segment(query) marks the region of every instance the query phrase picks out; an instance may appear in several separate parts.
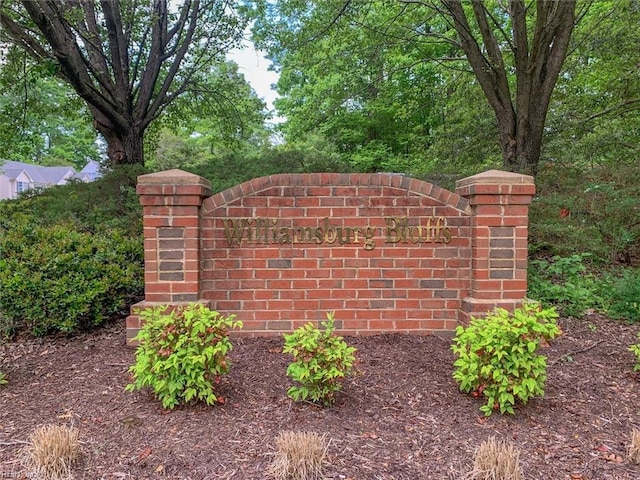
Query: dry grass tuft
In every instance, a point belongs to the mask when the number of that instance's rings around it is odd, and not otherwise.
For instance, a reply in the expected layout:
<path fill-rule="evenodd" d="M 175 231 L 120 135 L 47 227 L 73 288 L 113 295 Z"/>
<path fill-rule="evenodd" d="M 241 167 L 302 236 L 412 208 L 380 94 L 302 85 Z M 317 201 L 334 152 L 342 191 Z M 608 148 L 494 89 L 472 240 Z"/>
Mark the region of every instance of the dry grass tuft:
<path fill-rule="evenodd" d="M 82 453 L 79 441 L 79 431 L 72 427 L 52 425 L 46 425 L 38 428 L 30 435 L 28 444 L 23 450 L 23 463 L 25 467 L 40 478 L 47 480 L 56 480 L 70 478 L 72 469 L 79 459 Z"/>
<path fill-rule="evenodd" d="M 490 437 L 487 441 L 481 443 L 475 453 L 473 470 L 470 477 L 475 480 L 525 480 L 519 462 L 519 451 L 514 446 L 503 441 L 497 441 L 494 437 Z"/>
<path fill-rule="evenodd" d="M 276 440 L 277 451 L 267 473 L 277 480 L 315 480 L 320 478 L 322 474 L 323 463 L 328 447 L 326 436 L 310 432 L 298 432 L 284 431 L 279 434 Z"/>
<path fill-rule="evenodd" d="M 634 428 L 631 434 L 631 442 L 628 449 L 628 457 L 629 461 L 635 464 L 640 464 L 640 430 Z"/>

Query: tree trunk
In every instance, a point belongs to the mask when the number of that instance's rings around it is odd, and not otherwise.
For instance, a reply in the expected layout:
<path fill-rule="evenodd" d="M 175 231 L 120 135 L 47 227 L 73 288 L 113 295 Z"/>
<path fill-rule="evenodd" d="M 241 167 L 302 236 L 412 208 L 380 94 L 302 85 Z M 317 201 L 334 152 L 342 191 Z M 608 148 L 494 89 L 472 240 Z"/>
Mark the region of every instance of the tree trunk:
<path fill-rule="evenodd" d="M 544 129 L 544 122 L 529 122 L 523 112 L 518 112 L 519 121 L 514 125 L 506 122 L 499 123 L 500 137 L 500 143 L 504 166 L 509 171 L 536 176 L 538 171 L 539 160 L 541 152 Z"/>
<path fill-rule="evenodd" d="M 575 20 L 575 0 L 540 0 L 528 4 L 523 0 L 509 0 L 506 12 L 512 23 L 512 37 L 506 41 L 497 36 L 494 28 L 496 20 L 486 3 L 476 0 L 470 3 L 472 9 L 467 9 L 461 0 L 440 0 L 460 38 L 460 44 L 489 103 L 495 113 L 499 128 L 501 149 L 505 168 L 515 172 L 533 175 L 537 174 L 545 122 L 552 93 L 564 61 Z M 504 51 L 508 47 L 514 60 L 515 76 L 515 104 L 513 98 Z M 535 24 L 527 24 L 527 10 L 534 5 L 536 9 Z M 500 29 L 501 35 L 506 35 L 506 29 Z M 474 37 L 474 31 L 480 32 Z"/>
<path fill-rule="evenodd" d="M 143 137 L 144 131 L 131 125 L 125 130 L 117 127 L 104 115 L 92 108 L 92 112 L 94 117 L 94 126 L 104 138 L 107 144 L 107 156 L 111 165 L 139 164 L 144 165 L 144 148 Z"/>

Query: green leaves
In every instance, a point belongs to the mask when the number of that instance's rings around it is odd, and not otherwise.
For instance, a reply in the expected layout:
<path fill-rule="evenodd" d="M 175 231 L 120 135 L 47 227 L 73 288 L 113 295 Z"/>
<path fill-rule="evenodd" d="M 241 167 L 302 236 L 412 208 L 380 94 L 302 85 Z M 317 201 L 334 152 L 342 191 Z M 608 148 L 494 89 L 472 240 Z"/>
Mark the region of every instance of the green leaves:
<path fill-rule="evenodd" d="M 424 59 L 446 56 L 450 47 L 428 41 L 415 31 L 424 27 L 424 11 L 398 2 L 299 2 L 295 0 L 286 0 L 269 5 L 257 10 L 254 38 L 267 49 L 281 73 L 277 86 L 281 97 L 276 103 L 277 108 L 288 119 L 282 129 L 288 142 L 297 144 L 311 135 L 320 135 L 338 151 L 342 159 L 357 171 L 386 171 L 405 172 L 417 169 L 416 164 L 423 164 L 432 126 L 440 121 L 440 115 L 434 111 L 438 86 L 443 78 L 437 74 L 437 65 Z"/>
<path fill-rule="evenodd" d="M 566 257 L 555 256 L 550 260 L 532 260 L 529 265 L 529 295 L 542 302 L 555 304 L 561 312 L 567 315 L 576 316 L 582 315 L 586 309 L 596 306 L 597 300 L 597 290 L 598 286 L 593 275 L 587 274 L 584 262 L 589 256 L 588 254 L 576 254 Z"/>
<path fill-rule="evenodd" d="M 640 269 L 629 269 L 616 279 L 608 290 L 610 294 L 609 304 L 606 310 L 608 315 L 612 318 L 618 319 L 622 319 L 628 322 L 640 322 Z"/>
<path fill-rule="evenodd" d="M 634 371 L 640 371 L 640 343 L 629 346 L 629 350 L 637 357 L 637 361 L 634 367 Z M 638 334 L 638 338 L 640 339 L 640 334 Z"/>
<path fill-rule="evenodd" d="M 16 48 L 10 46 L 6 56 L 7 62 L 0 65 L 0 89 L 3 93 L 0 99 L 0 159 L 7 159 L 47 165 L 67 165 L 72 163 L 78 172 L 90 160 L 100 160 L 100 150 L 97 143 L 97 133 L 93 127 L 90 113 L 81 100 L 68 85 L 55 76 L 57 65 L 50 61 L 35 63 L 27 58 L 25 54 Z"/>
<path fill-rule="evenodd" d="M 14 221 L 0 237 L 0 321 L 0 331 L 10 335 L 21 329 L 29 329 L 32 334 L 39 336 L 55 332 L 72 333 L 99 325 L 113 316 L 122 314 L 143 289 L 142 246 L 136 237 L 130 238 L 115 230 L 93 234 L 79 231 L 68 225 L 39 226 L 33 219 L 28 218 L 23 221 Z"/>
<path fill-rule="evenodd" d="M 224 317 L 200 304 L 193 304 L 186 307 L 178 307 L 168 311 L 168 307 L 164 306 L 144 310 L 139 315 L 145 323 L 135 339 L 140 342 L 136 352 L 136 363 L 128 370 L 133 374 L 134 382 L 126 386 L 127 392 L 147 387 L 152 387 L 156 395 L 161 401 L 164 408 L 171 409 L 180 403 L 196 401 L 202 401 L 210 405 L 216 403 L 224 403 L 224 399 L 214 393 L 215 385 L 220 382 L 220 377 L 230 371 L 230 363 L 225 356 L 232 350 L 232 344 L 228 337 L 228 329 L 242 328 L 242 322 L 235 320 L 235 316 Z"/>
<path fill-rule="evenodd" d="M 284 353 L 290 353 L 295 360 L 287 367 L 287 375 L 301 385 L 288 388 L 288 395 L 296 401 L 301 400 L 307 400 L 327 406 L 332 405 L 335 401 L 335 394 L 341 390 L 343 378 L 353 373 L 355 361 L 356 348 L 348 346 L 342 337 L 333 334 L 334 326 L 334 312 L 327 313 L 327 321 L 321 323 L 325 330 L 320 330 L 311 323 L 302 326 L 289 335 L 285 335 Z"/>
<path fill-rule="evenodd" d="M 459 383 L 460 391 L 469 392 L 476 397 L 483 395 L 487 401 L 480 409 L 488 416 L 497 410 L 501 413 L 514 414 L 513 406 L 519 401 L 525 404 L 531 397 L 544 395 L 544 385 L 546 378 L 546 357 L 537 354 L 536 352 L 542 342 L 557 337 L 561 332 L 556 323 L 557 314 L 553 308 L 544 309 L 533 303 L 526 303 L 512 314 L 499 308 L 484 319 L 473 319 L 467 328 L 457 327 L 452 350 L 458 357 L 454 362 L 455 370 L 452 377 Z"/>

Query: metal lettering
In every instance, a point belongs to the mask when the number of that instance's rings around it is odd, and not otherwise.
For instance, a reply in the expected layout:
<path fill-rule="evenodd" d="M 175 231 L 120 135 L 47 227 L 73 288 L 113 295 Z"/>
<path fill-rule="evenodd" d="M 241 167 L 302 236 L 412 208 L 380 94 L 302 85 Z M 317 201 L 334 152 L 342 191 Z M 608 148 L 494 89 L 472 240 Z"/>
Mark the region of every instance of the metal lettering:
<path fill-rule="evenodd" d="M 376 245 L 376 232 L 382 237 L 385 243 L 418 245 L 428 243 L 438 243 L 447 244 L 451 242 L 453 234 L 447 223 L 447 218 L 442 216 L 431 216 L 416 224 L 405 217 L 384 217 L 385 226 L 377 228 L 373 226 L 353 226 L 333 225 L 327 216 L 316 227 L 308 226 L 281 226 L 277 218 L 228 218 L 222 219 L 225 237 L 229 246 L 235 245 L 240 247 L 244 240 L 250 245 L 287 244 L 299 244 L 360 245 L 367 251 L 373 250 Z"/>

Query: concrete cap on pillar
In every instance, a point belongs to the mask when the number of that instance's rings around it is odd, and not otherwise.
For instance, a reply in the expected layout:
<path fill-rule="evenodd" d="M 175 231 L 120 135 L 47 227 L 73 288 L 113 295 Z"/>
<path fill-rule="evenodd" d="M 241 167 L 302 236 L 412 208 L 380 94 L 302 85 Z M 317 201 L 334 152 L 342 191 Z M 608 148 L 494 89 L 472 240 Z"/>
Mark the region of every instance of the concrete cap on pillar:
<path fill-rule="evenodd" d="M 456 183 L 456 188 L 461 188 L 470 185 L 497 185 L 534 185 L 534 180 L 533 176 L 498 170 L 490 170 L 459 180 Z"/>
<path fill-rule="evenodd" d="M 178 169 L 169 170 L 137 176 L 138 184 L 152 185 L 156 185 L 160 184 L 165 185 L 201 185 L 207 188 L 211 188 L 211 182 L 208 180 L 195 174 Z"/>

